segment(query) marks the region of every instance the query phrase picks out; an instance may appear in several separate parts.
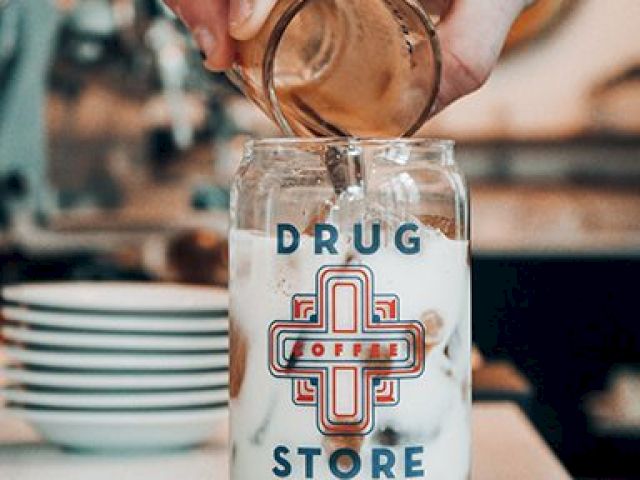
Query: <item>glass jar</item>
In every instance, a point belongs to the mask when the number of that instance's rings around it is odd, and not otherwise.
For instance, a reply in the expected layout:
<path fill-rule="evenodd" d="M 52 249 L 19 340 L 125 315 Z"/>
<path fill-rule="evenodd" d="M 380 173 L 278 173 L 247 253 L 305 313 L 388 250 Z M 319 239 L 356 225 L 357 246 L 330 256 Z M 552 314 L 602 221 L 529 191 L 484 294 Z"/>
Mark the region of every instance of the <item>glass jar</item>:
<path fill-rule="evenodd" d="M 274 479 L 393 478 L 469 479 L 470 472 L 470 278 L 467 192 L 464 180 L 454 161 L 453 142 L 430 140 L 366 140 L 329 138 L 325 139 L 278 139 L 249 142 L 233 188 L 230 267 L 231 281 L 230 335 L 231 479 L 236 480 Z"/>
<path fill-rule="evenodd" d="M 435 28 L 420 0 L 279 0 L 262 28 L 254 38 L 237 42 L 237 59 L 228 76 L 265 112 L 275 121 L 286 135 L 309 136 L 325 136 L 394 137 L 413 134 L 428 118 L 439 88 L 441 69 L 441 54 Z"/>

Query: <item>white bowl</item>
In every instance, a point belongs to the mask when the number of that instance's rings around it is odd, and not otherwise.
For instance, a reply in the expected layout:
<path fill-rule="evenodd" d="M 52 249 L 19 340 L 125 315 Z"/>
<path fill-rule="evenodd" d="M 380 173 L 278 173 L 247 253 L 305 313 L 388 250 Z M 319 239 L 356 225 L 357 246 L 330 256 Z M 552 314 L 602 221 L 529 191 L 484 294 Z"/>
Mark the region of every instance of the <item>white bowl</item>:
<path fill-rule="evenodd" d="M 7 320 L 32 325 L 59 328 L 90 330 L 97 330 L 113 332 L 144 332 L 151 333 L 155 332 L 178 333 L 205 333 L 228 332 L 228 318 L 224 316 L 216 317 L 162 316 L 120 315 L 90 313 L 68 312 L 40 311 L 22 307 L 4 307 L 1 315 Z"/>
<path fill-rule="evenodd" d="M 99 353 L 86 353 L 43 351 L 17 347 L 7 347 L 5 351 L 10 365 L 18 362 L 29 365 L 75 369 L 126 370 L 144 370 L 159 371 L 182 370 L 194 370 L 220 368 L 228 367 L 229 360 L 227 353 L 185 354 L 143 354 Z"/>
<path fill-rule="evenodd" d="M 57 388 L 119 390 L 133 391 L 147 389 L 188 389 L 224 386 L 228 384 L 228 371 L 221 371 L 200 373 L 184 372 L 171 374 L 162 372 L 157 373 L 113 374 L 100 373 L 89 371 L 82 373 L 74 373 L 50 371 L 36 371 L 13 367 L 0 370 L 0 377 L 4 377 L 7 381 L 24 385 L 37 386 L 41 388 L 52 387 Z"/>
<path fill-rule="evenodd" d="M 2 292 L 2 297 L 8 302 L 53 309 L 115 312 L 166 313 L 197 313 L 227 311 L 229 302 L 227 290 L 210 287 L 201 287 L 173 284 L 141 282 L 56 282 L 54 283 L 36 283 L 5 287 Z"/>
<path fill-rule="evenodd" d="M 228 389 L 213 390 L 152 393 L 108 393 L 102 392 L 90 393 L 68 392 L 42 392 L 13 387 L 0 389 L 0 396 L 4 397 L 6 401 L 13 404 L 48 407 L 52 408 L 87 409 L 129 409 L 191 407 L 204 406 L 227 403 L 229 399 Z"/>
<path fill-rule="evenodd" d="M 212 437 L 217 428 L 221 427 L 228 415 L 226 408 L 211 408 L 180 411 L 123 413 L 119 412 L 75 412 L 45 411 L 27 408 L 11 409 L 7 410 L 12 414 L 30 423 L 44 438 L 53 443 L 76 450 L 129 452 L 133 450 L 154 451 L 178 449 L 190 447 L 203 443 Z"/>
<path fill-rule="evenodd" d="M 226 334 L 218 336 L 209 335 L 193 336 L 171 335 L 167 336 L 138 334 L 116 334 L 92 332 L 88 333 L 75 333 L 56 331 L 41 331 L 18 327 L 3 327 L 2 334 L 8 340 L 33 345 L 40 345 L 52 347 L 82 348 L 93 349 L 177 351 L 191 351 L 226 350 L 229 346 L 229 340 Z"/>

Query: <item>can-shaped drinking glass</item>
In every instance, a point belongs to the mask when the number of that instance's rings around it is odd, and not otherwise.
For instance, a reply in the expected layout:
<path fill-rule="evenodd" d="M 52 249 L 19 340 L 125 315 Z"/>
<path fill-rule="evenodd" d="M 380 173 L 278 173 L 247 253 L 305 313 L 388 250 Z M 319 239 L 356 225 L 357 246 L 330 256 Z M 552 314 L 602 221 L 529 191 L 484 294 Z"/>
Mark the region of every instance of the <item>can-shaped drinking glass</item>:
<path fill-rule="evenodd" d="M 232 480 L 279 479 L 401 479 L 464 480 L 470 477 L 471 336 L 470 329 L 470 267 L 467 187 L 454 158 L 453 142 L 421 139 L 373 140 L 328 138 L 249 141 L 232 191 L 230 349 L 231 473 Z"/>

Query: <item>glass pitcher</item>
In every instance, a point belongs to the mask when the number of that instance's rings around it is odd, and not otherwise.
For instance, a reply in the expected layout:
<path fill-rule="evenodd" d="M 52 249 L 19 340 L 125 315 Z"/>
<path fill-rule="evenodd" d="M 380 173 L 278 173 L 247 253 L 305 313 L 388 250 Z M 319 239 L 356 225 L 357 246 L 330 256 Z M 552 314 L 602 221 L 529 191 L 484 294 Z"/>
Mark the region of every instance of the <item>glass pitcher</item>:
<path fill-rule="evenodd" d="M 388 137 L 411 136 L 428 118 L 439 89 L 441 69 L 441 53 L 434 26 L 430 17 L 418 0 L 279 0 L 257 37 L 239 42 L 236 63 L 227 75 L 265 112 L 275 121 L 287 136 L 331 136 Z"/>

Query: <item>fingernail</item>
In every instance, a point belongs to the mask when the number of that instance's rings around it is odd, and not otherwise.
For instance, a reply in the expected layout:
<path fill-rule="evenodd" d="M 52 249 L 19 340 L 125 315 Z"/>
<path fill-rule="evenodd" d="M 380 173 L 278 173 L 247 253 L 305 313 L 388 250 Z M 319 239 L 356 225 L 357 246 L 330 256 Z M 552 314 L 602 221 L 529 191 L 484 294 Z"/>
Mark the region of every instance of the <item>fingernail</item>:
<path fill-rule="evenodd" d="M 231 2 L 230 11 L 230 28 L 235 29 L 243 25 L 251 16 L 254 10 L 254 0 L 237 0 Z"/>
<path fill-rule="evenodd" d="M 213 53 L 215 49 L 216 44 L 216 40 L 211 31 L 204 27 L 199 27 L 194 30 L 194 38 L 200 49 L 200 54 L 205 58 Z"/>

